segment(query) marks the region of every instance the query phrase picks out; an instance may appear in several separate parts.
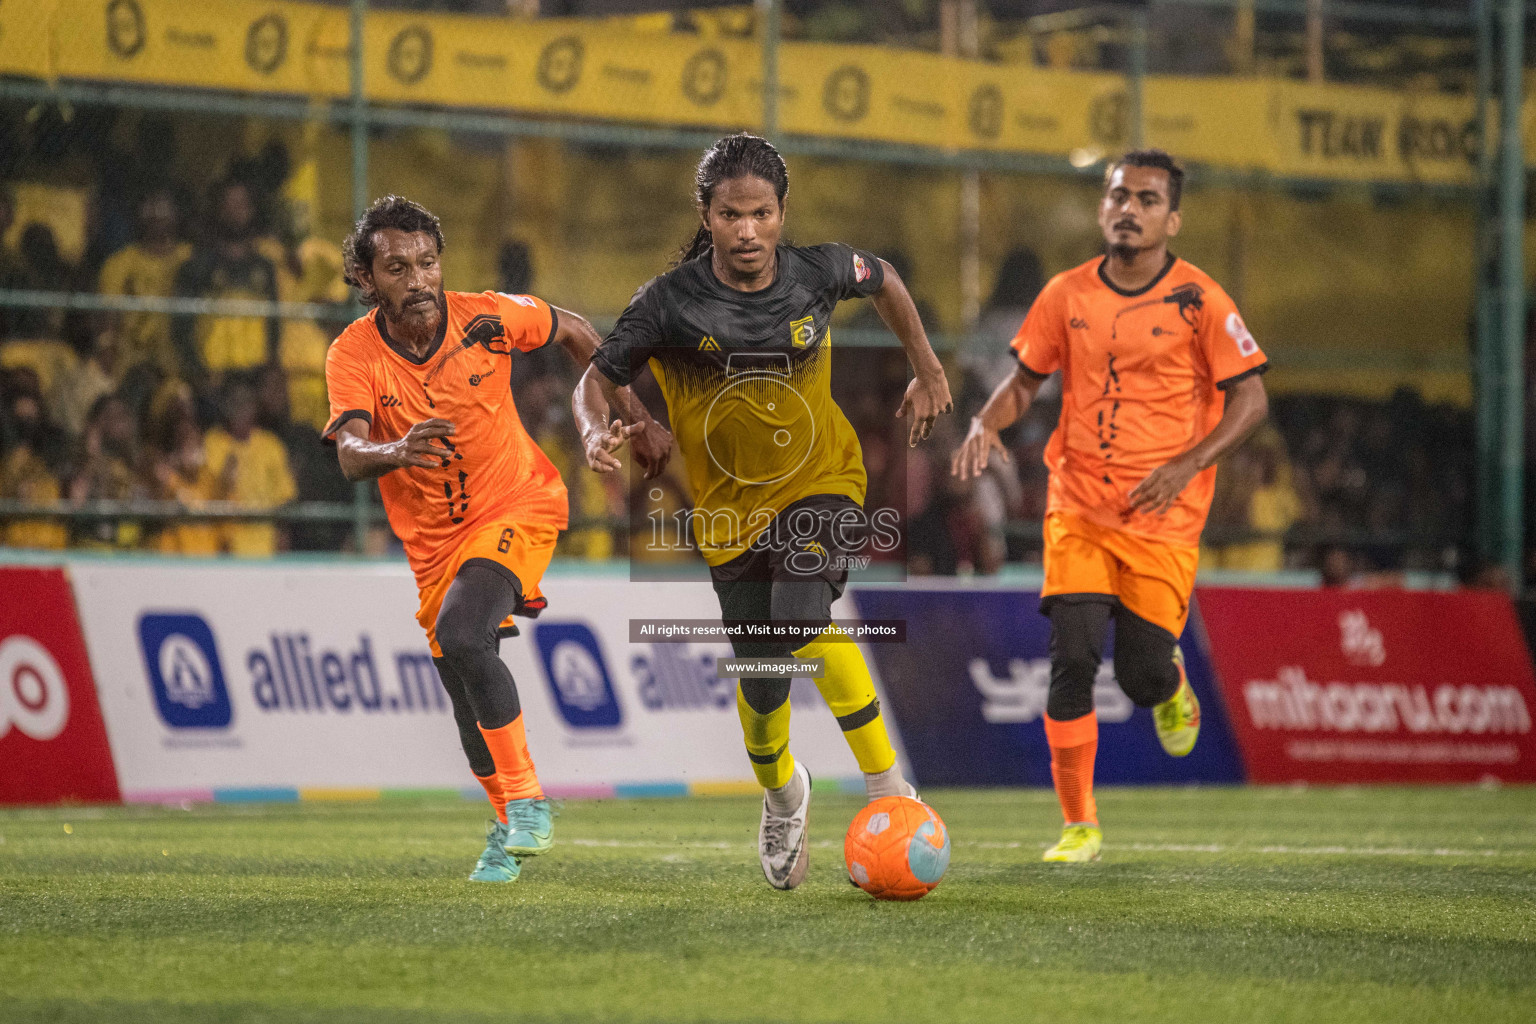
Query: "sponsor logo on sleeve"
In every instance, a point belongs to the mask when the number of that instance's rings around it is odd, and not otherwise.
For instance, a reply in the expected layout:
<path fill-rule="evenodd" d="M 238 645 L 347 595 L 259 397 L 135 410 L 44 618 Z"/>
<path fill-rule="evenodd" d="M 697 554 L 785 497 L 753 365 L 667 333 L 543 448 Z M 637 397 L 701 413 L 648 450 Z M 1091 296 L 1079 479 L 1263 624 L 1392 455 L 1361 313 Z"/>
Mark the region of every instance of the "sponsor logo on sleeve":
<path fill-rule="evenodd" d="M 861 283 L 870 277 L 871 272 L 869 267 L 858 253 L 854 253 L 852 258 L 856 283 Z"/>
<path fill-rule="evenodd" d="M 1254 355 L 1258 350 L 1258 345 L 1237 312 L 1231 312 L 1225 320 L 1225 329 L 1236 345 L 1240 355 L 1246 357 Z"/>

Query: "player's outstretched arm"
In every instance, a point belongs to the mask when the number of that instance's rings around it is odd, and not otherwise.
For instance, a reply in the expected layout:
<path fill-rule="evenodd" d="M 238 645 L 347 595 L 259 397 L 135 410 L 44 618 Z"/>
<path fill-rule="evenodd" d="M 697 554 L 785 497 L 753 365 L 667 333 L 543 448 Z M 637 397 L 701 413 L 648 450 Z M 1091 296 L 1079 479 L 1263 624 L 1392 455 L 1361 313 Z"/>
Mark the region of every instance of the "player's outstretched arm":
<path fill-rule="evenodd" d="M 673 441 L 671 433 L 655 420 L 630 387 L 612 386 L 599 396 L 603 404 L 595 422 L 601 424 L 607 420 L 608 409 L 614 409 L 627 425 L 619 441 L 628 439 L 647 480 L 661 474 L 669 460 Z M 587 432 L 578 407 L 587 378 L 592 375 L 591 358 L 602 340 L 595 330 L 582 316 L 557 307 L 558 327 L 554 338 L 586 372 L 573 397 L 573 410 L 585 447 Z M 618 463 L 601 469 L 593 465 L 590 453 L 587 462 L 595 470 L 605 473 L 617 467 Z M 611 385 L 599 371 L 596 376 Z"/>
<path fill-rule="evenodd" d="M 1137 511 L 1161 514 L 1167 511 L 1195 475 L 1213 465 L 1238 445 L 1268 416 L 1267 394 L 1259 374 L 1255 373 L 1235 382 L 1227 390 L 1223 416 L 1214 429 L 1196 445 L 1153 471 L 1129 494 L 1129 504 Z"/>
<path fill-rule="evenodd" d="M 973 417 L 967 436 L 952 457 L 951 474 L 963 480 L 981 476 L 994 450 L 1000 453 L 1005 462 L 1011 459 L 999 436 L 999 431 L 1013 424 L 1027 412 L 1044 380 L 1019 367 L 999 384 L 977 415 Z"/>
<path fill-rule="evenodd" d="M 446 420 L 434 418 L 414 424 L 403 438 L 389 442 L 374 442 L 369 439 L 369 423 L 360 419 L 347 420 L 336 432 L 338 458 L 344 477 L 353 482 L 377 478 L 397 468 L 406 467 L 438 468 L 446 463 L 453 453 L 437 439 L 449 438 L 455 431 L 454 424 Z"/>
<path fill-rule="evenodd" d="M 898 418 L 909 418 L 909 446 L 927 438 L 938 415 L 952 411 L 953 405 L 945 373 L 928 340 L 913 300 L 897 272 L 888 262 L 881 260 L 883 279 L 881 287 L 872 297 L 876 309 L 885 324 L 900 340 L 916 375 L 906 391 L 901 407 L 896 414 Z"/>

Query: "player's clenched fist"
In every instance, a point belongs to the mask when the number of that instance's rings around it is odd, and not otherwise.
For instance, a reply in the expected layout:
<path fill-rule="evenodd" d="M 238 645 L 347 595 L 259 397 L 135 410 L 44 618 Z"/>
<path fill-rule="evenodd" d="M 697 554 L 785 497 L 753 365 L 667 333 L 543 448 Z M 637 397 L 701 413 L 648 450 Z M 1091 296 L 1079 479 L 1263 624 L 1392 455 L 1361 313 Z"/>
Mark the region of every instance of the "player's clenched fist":
<path fill-rule="evenodd" d="M 438 417 L 415 423 L 400 441 L 396 442 L 396 457 L 400 466 L 430 468 L 439 468 L 446 465 L 453 454 L 452 450 L 438 441 L 454 435 L 455 425 L 451 422 Z"/>

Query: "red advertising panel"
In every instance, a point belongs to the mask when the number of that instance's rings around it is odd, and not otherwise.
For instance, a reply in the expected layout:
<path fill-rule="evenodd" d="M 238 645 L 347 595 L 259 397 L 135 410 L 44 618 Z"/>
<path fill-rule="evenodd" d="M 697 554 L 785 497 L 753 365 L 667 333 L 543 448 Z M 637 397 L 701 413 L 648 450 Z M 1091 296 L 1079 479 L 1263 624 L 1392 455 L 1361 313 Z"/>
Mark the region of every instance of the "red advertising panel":
<path fill-rule="evenodd" d="M 1198 595 L 1217 675 L 1250 779 L 1256 782 L 1468 782 L 1490 777 L 1505 780 L 1536 781 L 1536 676 L 1510 601 L 1503 595 L 1485 592 L 1432 593 L 1395 590 L 1267 590 L 1200 588 Z"/>
<path fill-rule="evenodd" d="M 114 803 L 121 798 L 87 654 L 69 585 L 62 569 L 0 568 L 0 804 L 45 803 L 66 800 Z"/>

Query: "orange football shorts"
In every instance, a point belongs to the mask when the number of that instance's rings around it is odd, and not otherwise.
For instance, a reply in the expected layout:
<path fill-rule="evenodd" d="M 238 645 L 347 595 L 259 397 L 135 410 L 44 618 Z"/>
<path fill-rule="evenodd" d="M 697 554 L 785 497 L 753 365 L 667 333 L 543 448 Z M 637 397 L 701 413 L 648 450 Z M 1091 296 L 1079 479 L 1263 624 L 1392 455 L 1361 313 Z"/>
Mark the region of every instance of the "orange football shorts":
<path fill-rule="evenodd" d="M 447 592 L 460 568 L 470 559 L 485 559 L 496 563 L 511 571 L 522 584 L 523 600 L 519 610 L 529 606 L 542 607 L 543 601 L 540 582 L 550 563 L 559 531 L 556 526 L 498 521 L 479 528 L 468 537 L 455 553 L 436 582 L 420 590 L 420 607 L 416 617 L 428 636 L 433 657 L 441 657 L 442 653 L 436 638 L 436 621 Z M 501 625 L 505 628 L 513 624 L 510 616 Z"/>
<path fill-rule="evenodd" d="M 1187 547 L 1102 526 L 1073 513 L 1059 510 L 1048 513 L 1043 526 L 1043 555 L 1045 578 L 1042 597 L 1084 594 L 1111 594 L 1130 612 L 1169 631 L 1178 638 L 1186 623 L 1199 557 L 1198 547 Z"/>

